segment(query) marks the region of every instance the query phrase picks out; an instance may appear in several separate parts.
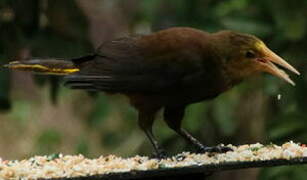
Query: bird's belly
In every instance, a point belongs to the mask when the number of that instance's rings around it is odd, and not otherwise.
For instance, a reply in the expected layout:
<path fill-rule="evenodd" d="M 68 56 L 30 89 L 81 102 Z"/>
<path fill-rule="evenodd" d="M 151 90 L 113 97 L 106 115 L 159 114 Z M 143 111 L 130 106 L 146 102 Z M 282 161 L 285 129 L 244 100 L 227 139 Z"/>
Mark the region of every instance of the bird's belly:
<path fill-rule="evenodd" d="M 170 106 L 174 106 L 185 105 L 203 101 L 206 100 L 212 99 L 222 93 L 218 92 L 209 92 L 211 93 L 201 91 L 197 91 L 186 93 L 188 92 L 178 90 L 178 91 L 173 93 L 167 94 L 149 94 L 151 95 L 138 94 L 128 95 L 130 98 L 131 104 L 132 104 L 136 107 L 157 107 Z"/>
<path fill-rule="evenodd" d="M 187 88 L 176 88 L 171 90 L 164 93 L 141 94 L 126 94 L 130 98 L 131 102 L 134 106 L 140 107 L 145 106 L 156 106 L 154 107 L 172 106 L 185 105 L 199 102 L 212 99 L 216 97 L 231 88 L 231 86 L 219 86 L 221 85 L 215 86 L 206 84 L 206 88 L 205 86 L 199 86 L 197 87 L 195 86 Z"/>
<path fill-rule="evenodd" d="M 203 86 L 199 85 L 204 83 L 199 83 L 198 86 L 194 86 L 189 88 L 179 88 L 175 91 L 164 96 L 163 95 L 163 100 L 165 104 L 170 105 L 175 104 L 189 104 L 212 99 L 216 97 L 226 91 L 232 88 L 232 86 L 225 83 L 217 84 L 206 84 Z"/>
<path fill-rule="evenodd" d="M 179 91 L 173 94 L 170 94 L 164 97 L 164 101 L 166 105 L 187 104 L 194 103 L 206 100 L 212 99 L 222 93 L 220 92 L 209 92 L 198 90 L 186 92 L 184 91 L 181 92 L 179 89 Z"/>

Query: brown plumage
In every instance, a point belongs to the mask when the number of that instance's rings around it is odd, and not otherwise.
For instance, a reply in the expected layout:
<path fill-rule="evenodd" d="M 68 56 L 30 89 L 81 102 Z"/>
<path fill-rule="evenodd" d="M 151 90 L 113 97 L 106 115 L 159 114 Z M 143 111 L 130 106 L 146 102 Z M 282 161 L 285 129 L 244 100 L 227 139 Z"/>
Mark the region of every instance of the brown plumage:
<path fill-rule="evenodd" d="M 164 119 L 168 126 L 188 141 L 204 152 L 210 152 L 214 151 L 221 152 L 229 150 L 225 147 L 207 147 L 202 144 L 181 127 L 181 123 L 186 106 L 193 103 L 213 98 L 233 87 L 247 77 L 262 71 L 270 73 L 281 78 L 290 83 L 294 84 L 284 72 L 276 67 L 273 62 L 299 74 L 294 68 L 266 47 L 264 43 L 255 36 L 227 31 L 210 34 L 203 31 L 190 28 L 171 28 L 148 35 L 142 35 L 120 38 L 102 44 L 93 55 L 64 61 L 59 61 L 54 59 L 35 61 L 16 62 L 6 65 L 13 69 L 31 70 L 39 72 L 50 73 L 65 75 L 65 84 L 74 89 L 82 89 L 124 94 L 129 97 L 131 103 L 139 112 L 138 123 L 140 127 L 147 135 L 159 156 L 163 155 L 163 151 L 153 135 L 152 128 L 156 113 L 164 107 Z M 33 64 L 37 65 L 35 69 Z"/>

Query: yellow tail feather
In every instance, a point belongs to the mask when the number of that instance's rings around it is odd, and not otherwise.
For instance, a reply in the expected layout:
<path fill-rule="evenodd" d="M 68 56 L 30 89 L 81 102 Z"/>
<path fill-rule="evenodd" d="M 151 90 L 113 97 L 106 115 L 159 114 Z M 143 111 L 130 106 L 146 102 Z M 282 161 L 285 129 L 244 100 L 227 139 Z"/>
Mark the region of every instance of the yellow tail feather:
<path fill-rule="evenodd" d="M 65 75 L 74 73 L 79 71 L 79 69 L 75 67 L 71 61 L 50 59 L 46 60 L 39 60 L 19 61 L 14 61 L 7 64 L 3 66 L 6 67 L 10 69 L 14 69 L 23 71 L 27 71 L 44 74 L 57 75 Z"/>

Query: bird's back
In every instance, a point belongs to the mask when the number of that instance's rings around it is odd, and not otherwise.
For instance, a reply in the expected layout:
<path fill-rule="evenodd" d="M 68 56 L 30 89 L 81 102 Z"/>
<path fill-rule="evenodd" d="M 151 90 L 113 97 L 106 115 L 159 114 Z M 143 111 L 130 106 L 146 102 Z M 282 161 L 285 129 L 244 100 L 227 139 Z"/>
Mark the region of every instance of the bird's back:
<path fill-rule="evenodd" d="M 108 42 L 102 44 L 96 51 L 96 55 L 93 59 L 86 61 L 75 61 L 80 69 L 78 73 L 66 77 L 67 84 L 73 88 L 89 89 L 101 91 L 129 94 L 139 94 L 172 98 L 185 98 L 185 101 L 196 101 L 208 97 L 214 96 L 218 93 L 211 84 L 214 84 L 211 75 L 217 78 L 218 72 L 217 64 L 212 54 L 208 53 L 210 47 L 209 34 L 201 31 L 190 28 L 173 28 L 148 35 L 133 36 L 121 38 Z M 192 100 L 190 96 L 194 97 Z"/>

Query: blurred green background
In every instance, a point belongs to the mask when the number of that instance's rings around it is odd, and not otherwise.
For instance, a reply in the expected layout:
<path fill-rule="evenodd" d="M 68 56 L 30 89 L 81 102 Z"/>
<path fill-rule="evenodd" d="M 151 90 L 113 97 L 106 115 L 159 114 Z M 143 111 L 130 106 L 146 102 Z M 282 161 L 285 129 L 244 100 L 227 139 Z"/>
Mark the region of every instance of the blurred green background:
<path fill-rule="evenodd" d="M 307 52 L 307 0 L 281 0 L 277 1 L 257 0 L 91 0 L 0 0 L 0 63 L 5 64 L 10 60 L 34 57 L 77 57 L 91 53 L 101 42 L 132 33 L 147 33 L 174 26 L 189 26 L 212 32 L 224 29 L 229 29 L 253 34 L 261 38 L 270 48 L 283 57 L 302 73 L 300 77 L 292 76 L 297 85 L 293 87 L 276 78 L 267 75 L 251 78 L 239 86 L 211 101 L 192 105 L 188 108 L 184 122 L 184 126 L 203 142 L 208 145 L 224 144 L 265 143 L 272 142 L 278 144 L 291 140 L 298 142 L 307 143 L 307 107 Z M 103 94 L 90 94 L 83 91 L 67 89 L 61 85 L 61 78 L 36 76 L 22 72 L 11 72 L 1 69 L 0 78 L 0 157 L 7 159 L 22 159 L 38 154 L 48 154 L 60 152 L 67 154 L 82 153 L 89 157 L 96 157 L 100 155 L 113 154 L 126 157 L 137 154 L 150 155 L 152 148 L 142 132 L 138 129 L 136 121 L 136 111 L 128 105 L 127 100 L 119 95 L 108 97 Z M 307 176 L 307 166 L 299 166 L 232 171 L 213 175 L 210 179 L 272 179 L 276 180 L 303 179 Z M 189 149 L 188 145 L 165 125 L 163 121 L 157 120 L 155 126 L 155 132 L 165 148 L 173 154 Z M 281 94 L 281 100 L 277 99 L 277 94 Z"/>

